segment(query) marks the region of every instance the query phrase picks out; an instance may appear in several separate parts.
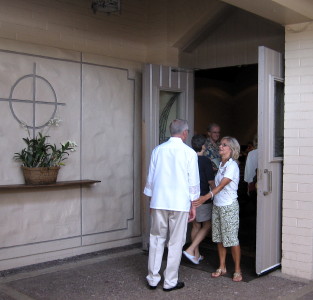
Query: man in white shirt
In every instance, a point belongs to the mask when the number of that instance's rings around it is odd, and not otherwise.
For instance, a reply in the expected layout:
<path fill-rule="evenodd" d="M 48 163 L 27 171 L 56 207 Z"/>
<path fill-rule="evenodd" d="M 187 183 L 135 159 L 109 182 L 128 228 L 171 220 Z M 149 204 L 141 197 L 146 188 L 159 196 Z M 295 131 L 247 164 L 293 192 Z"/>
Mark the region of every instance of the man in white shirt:
<path fill-rule="evenodd" d="M 258 166 L 258 149 L 251 150 L 248 154 L 246 162 L 244 175 L 244 179 L 248 184 L 253 182 L 253 180 L 256 174 L 256 170 Z"/>
<path fill-rule="evenodd" d="M 178 271 L 181 259 L 182 249 L 186 239 L 187 223 L 194 220 L 196 212 L 192 205 L 192 201 L 197 200 L 200 195 L 200 185 L 197 156 L 196 152 L 184 143 L 187 139 L 189 130 L 187 121 L 176 119 L 170 125 L 171 138 L 166 142 L 156 147 L 152 152 L 146 186 L 143 193 L 151 198 L 150 206 L 151 212 L 151 224 L 147 281 L 150 289 L 155 289 L 161 279 L 159 272 L 161 266 L 165 243 L 169 232 L 167 265 L 164 274 L 164 280 L 163 291 L 169 291 L 179 289 L 184 287 L 184 283 L 178 281 Z"/>

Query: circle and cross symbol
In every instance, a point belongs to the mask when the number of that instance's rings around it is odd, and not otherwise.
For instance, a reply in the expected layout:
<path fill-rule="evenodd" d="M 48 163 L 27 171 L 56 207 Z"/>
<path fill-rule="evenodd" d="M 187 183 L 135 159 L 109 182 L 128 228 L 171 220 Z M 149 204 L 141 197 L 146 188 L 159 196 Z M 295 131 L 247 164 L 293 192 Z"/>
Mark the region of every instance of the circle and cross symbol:
<path fill-rule="evenodd" d="M 10 95 L 8 99 L 1 99 L 9 101 L 10 109 L 13 116 L 19 124 L 23 125 L 29 129 L 33 130 L 33 134 L 35 134 L 35 130 L 40 129 L 48 125 L 49 121 L 55 117 L 57 109 L 59 105 L 65 105 L 65 103 L 59 103 L 57 99 L 56 93 L 53 87 L 48 80 L 43 77 L 36 74 L 36 64 L 34 64 L 33 74 L 28 74 L 23 76 L 16 81 L 11 88 Z M 32 119 L 31 124 L 27 124 L 21 120 L 21 119 L 14 110 L 13 103 L 21 103 L 32 104 Z M 36 126 L 36 116 L 38 113 L 37 105 L 53 105 L 53 110 L 50 117 L 42 124 Z M 23 81 L 27 81 L 28 78 L 32 79 L 31 82 L 31 87 L 30 87 L 32 99 L 20 99 L 14 98 L 14 91 L 17 90 L 18 86 L 25 86 L 25 82 L 24 84 Z M 52 93 L 52 101 L 47 101 L 37 100 L 37 85 L 44 85 L 46 89 L 50 89 Z"/>

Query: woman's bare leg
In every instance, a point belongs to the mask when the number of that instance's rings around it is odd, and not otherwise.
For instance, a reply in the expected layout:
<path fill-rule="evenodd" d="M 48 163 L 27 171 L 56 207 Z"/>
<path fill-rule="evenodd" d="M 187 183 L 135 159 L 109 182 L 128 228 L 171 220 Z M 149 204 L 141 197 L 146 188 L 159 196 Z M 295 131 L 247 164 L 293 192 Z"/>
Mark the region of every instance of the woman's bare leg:
<path fill-rule="evenodd" d="M 239 246 L 235 246 L 231 247 L 231 251 L 235 266 L 235 272 L 241 272 L 240 264 L 241 254 L 240 246 L 238 245 Z"/>
<path fill-rule="evenodd" d="M 195 230 L 191 234 L 192 242 L 190 246 L 186 249 L 186 252 L 196 257 L 196 259 L 199 259 L 200 255 L 199 248 L 200 243 L 202 242 L 207 235 L 211 227 L 211 221 L 206 221 L 202 223 L 202 227 L 201 228 L 201 223 L 196 223 L 199 224 L 200 224 L 200 226 L 196 225 L 197 226 Z M 194 222 L 193 226 L 195 224 Z"/>

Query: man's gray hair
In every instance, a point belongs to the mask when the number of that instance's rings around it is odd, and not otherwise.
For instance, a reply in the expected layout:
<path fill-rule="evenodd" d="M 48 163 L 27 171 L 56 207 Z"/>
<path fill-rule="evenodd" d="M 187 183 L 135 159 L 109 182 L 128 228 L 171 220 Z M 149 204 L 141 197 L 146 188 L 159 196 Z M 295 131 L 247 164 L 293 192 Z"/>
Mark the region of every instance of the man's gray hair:
<path fill-rule="evenodd" d="M 176 119 L 171 122 L 170 127 L 169 126 L 171 136 L 182 133 L 184 130 L 188 130 L 189 129 L 187 120 L 177 119 Z"/>
<path fill-rule="evenodd" d="M 210 123 L 207 128 L 207 131 L 210 132 L 211 132 L 213 128 L 220 128 L 220 126 L 216 123 Z"/>

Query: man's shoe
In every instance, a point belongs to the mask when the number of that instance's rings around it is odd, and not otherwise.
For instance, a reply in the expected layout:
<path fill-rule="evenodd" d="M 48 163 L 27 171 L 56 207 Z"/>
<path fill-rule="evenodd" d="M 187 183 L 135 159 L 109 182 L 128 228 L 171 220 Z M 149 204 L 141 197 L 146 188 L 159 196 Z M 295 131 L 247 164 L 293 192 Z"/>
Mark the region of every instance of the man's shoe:
<path fill-rule="evenodd" d="M 177 282 L 176 286 L 172 287 L 173 288 L 168 288 L 168 289 L 166 288 L 162 288 L 164 289 L 162 290 L 167 292 L 183 288 L 185 286 L 184 282 Z"/>
<path fill-rule="evenodd" d="M 149 284 L 147 284 L 147 285 L 150 290 L 154 290 L 158 287 L 157 286 L 153 286 Z"/>

